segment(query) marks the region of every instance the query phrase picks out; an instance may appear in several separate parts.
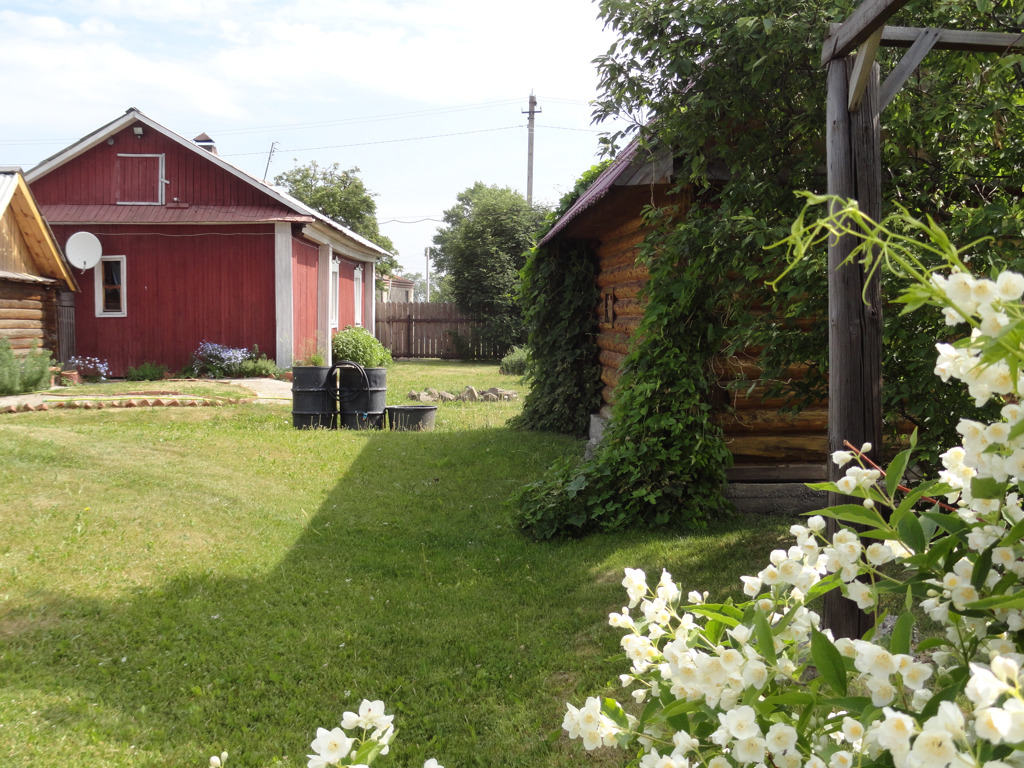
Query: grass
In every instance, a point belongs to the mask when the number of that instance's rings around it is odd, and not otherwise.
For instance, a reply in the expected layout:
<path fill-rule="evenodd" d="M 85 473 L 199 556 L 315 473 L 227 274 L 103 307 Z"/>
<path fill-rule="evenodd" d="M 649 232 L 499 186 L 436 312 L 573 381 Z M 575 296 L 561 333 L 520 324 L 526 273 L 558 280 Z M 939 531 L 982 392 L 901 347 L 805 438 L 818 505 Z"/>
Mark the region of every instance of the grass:
<path fill-rule="evenodd" d="M 30 413 L 0 416 L 0 531 L 0 766 L 204 766 L 208 755 L 229 750 L 229 766 L 303 765 L 316 726 L 331 727 L 364 697 L 384 699 L 400 730 L 386 764 L 417 768 L 430 756 L 451 768 L 486 765 L 572 768 L 622 760 L 589 756 L 557 735 L 566 699 L 579 703 L 625 669 L 612 660 L 621 633 L 606 626 L 607 613 L 623 606 L 622 568 L 645 567 L 655 580 L 663 565 L 687 588 L 710 589 L 713 599 L 736 593 L 738 575 L 759 567 L 785 534 L 788 521 L 740 518 L 699 537 L 661 531 L 537 545 L 523 538 L 514 527 L 507 499 L 576 443 L 553 435 L 512 432 L 501 425 L 516 403 L 440 404 L 437 430 L 431 433 L 293 431 L 289 406 L 239 405 L 213 409 L 148 409 Z M 506 386 L 494 366 L 406 363 L 389 372 L 389 389 Z"/>

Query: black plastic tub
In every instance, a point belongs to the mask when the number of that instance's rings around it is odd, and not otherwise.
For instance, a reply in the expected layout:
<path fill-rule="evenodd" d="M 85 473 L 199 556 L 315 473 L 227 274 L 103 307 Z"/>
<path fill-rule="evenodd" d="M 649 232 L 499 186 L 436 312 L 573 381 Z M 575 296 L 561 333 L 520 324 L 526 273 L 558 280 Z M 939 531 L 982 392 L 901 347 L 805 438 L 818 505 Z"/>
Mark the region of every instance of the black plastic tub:
<path fill-rule="evenodd" d="M 437 405 L 408 405 L 404 406 L 386 406 L 388 422 L 391 430 L 398 431 L 432 431 L 435 425 Z"/>

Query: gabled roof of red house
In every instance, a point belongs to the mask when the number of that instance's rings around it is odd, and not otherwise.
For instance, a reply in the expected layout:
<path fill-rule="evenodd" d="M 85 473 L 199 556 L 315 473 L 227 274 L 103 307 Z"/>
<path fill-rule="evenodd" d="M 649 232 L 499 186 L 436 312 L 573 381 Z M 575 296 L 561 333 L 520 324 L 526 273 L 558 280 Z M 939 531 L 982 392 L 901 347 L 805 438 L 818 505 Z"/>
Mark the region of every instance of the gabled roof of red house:
<path fill-rule="evenodd" d="M 0 219 L 10 210 L 38 271 L 35 275 L 8 272 L 0 273 L 6 279 L 28 282 L 61 282 L 68 290 L 77 291 L 78 285 L 61 250 L 40 210 L 20 168 L 0 167 Z"/>
<path fill-rule="evenodd" d="M 135 108 L 130 108 L 126 113 L 41 162 L 25 174 L 25 178 L 31 183 L 91 149 L 137 121 L 160 133 L 190 152 L 195 153 L 246 183 L 255 187 L 291 212 L 287 214 L 275 209 L 256 206 L 197 206 L 198 211 L 177 209 L 171 203 L 163 207 L 164 211 L 157 211 L 150 205 L 147 211 L 124 210 L 127 206 L 58 206 L 48 207 L 47 214 L 51 221 L 72 221 L 79 223 L 159 223 L 162 215 L 175 223 L 230 223 L 276 221 L 307 222 L 326 240 L 340 240 L 356 247 L 357 253 L 349 254 L 370 262 L 388 254 L 386 250 L 306 205 L 286 192 L 248 173 L 192 141 L 158 123 Z M 113 208 L 121 210 L 98 210 Z"/>

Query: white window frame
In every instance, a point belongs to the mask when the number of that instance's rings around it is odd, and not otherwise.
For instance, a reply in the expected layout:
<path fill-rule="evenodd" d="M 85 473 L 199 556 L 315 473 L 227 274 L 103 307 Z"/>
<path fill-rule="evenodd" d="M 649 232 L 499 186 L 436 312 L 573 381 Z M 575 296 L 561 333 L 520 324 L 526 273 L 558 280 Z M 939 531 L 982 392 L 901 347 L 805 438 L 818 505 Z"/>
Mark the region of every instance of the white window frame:
<path fill-rule="evenodd" d="M 159 159 L 159 163 L 157 183 L 157 201 L 117 201 L 117 205 L 165 205 L 165 188 L 167 181 L 165 178 L 165 154 L 161 153 L 157 154 L 135 153 L 118 153 L 118 157 L 125 158 L 135 158 L 146 157 Z M 120 170 L 117 183 L 121 185 Z"/>
<path fill-rule="evenodd" d="M 354 270 L 354 294 L 355 298 L 354 315 L 354 326 L 363 326 L 363 266 L 357 266 Z"/>
<path fill-rule="evenodd" d="M 95 317 L 127 317 L 127 300 L 126 259 L 124 255 L 105 256 L 101 257 L 94 270 Z M 121 310 L 116 312 L 104 311 L 104 270 L 103 266 L 105 262 L 116 262 L 120 264 L 121 290 Z"/>
<path fill-rule="evenodd" d="M 330 326 L 333 330 L 339 328 L 340 298 L 340 262 L 332 258 L 330 270 L 330 301 L 329 318 Z"/>

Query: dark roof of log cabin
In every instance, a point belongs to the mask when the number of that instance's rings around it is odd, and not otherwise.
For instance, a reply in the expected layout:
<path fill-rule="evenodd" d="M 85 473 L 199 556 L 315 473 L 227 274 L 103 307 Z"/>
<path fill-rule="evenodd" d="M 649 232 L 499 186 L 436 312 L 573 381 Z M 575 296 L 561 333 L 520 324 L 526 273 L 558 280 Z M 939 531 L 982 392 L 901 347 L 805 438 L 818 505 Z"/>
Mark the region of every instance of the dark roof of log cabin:
<path fill-rule="evenodd" d="M 0 218 L 9 209 L 38 271 L 35 275 L 7 272 L 0 273 L 1 278 L 29 282 L 43 282 L 50 280 L 60 283 L 68 290 L 77 292 L 78 286 L 66 260 L 25 179 L 20 168 L 0 167 Z"/>
<path fill-rule="evenodd" d="M 163 126 L 134 108 L 129 108 L 124 114 L 43 161 L 27 172 L 24 177 L 31 183 L 111 137 L 123 129 L 138 122 L 157 131 L 188 150 L 197 153 L 236 177 L 255 187 L 289 210 L 288 212 L 277 210 L 275 218 L 259 220 L 306 222 L 320 231 L 319 237 L 334 237 L 335 241 L 348 242 L 356 249 L 346 255 L 366 261 L 375 261 L 379 256 L 390 255 L 388 251 L 301 202 L 283 190 L 255 177 L 206 149 Z M 246 206 L 222 206 L 217 218 L 194 221 L 182 212 L 187 210 L 169 204 L 163 207 L 173 212 L 174 222 L 147 218 L 138 223 L 236 223 Z M 63 211 L 61 220 L 71 223 L 137 223 L 131 220 L 106 218 L 102 221 L 66 220 L 72 211 Z M 266 216 L 269 210 L 254 205 L 256 216 Z M 207 206 L 207 215 L 215 215 L 211 206 Z M 51 206 L 46 206 L 46 216 L 51 217 Z M 101 206 L 65 206 L 79 208 L 92 208 Z M 119 213 L 108 212 L 106 216 L 119 216 Z M 100 215 L 92 210 L 91 216 Z M 250 222 L 254 219 L 243 219 Z"/>
<path fill-rule="evenodd" d="M 537 244 L 544 245 L 562 234 L 571 236 L 574 232 L 566 230 L 586 212 L 616 189 L 622 187 L 639 187 L 668 184 L 671 180 L 673 169 L 673 157 L 664 147 L 656 151 L 642 150 L 638 141 L 633 141 L 615 159 L 594 181 L 577 200 L 559 219 L 551 229 Z"/>

